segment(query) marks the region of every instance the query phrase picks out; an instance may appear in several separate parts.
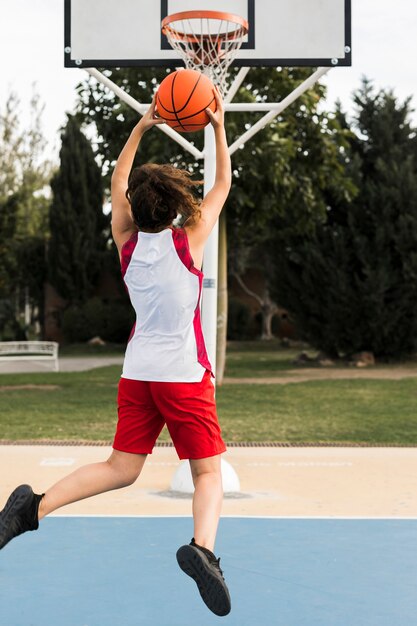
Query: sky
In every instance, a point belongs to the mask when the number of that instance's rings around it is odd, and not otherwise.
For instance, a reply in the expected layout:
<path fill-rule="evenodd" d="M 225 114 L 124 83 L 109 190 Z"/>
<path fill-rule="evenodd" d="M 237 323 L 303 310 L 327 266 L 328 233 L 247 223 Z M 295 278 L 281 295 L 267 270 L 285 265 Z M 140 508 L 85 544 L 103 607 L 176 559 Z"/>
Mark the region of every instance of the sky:
<path fill-rule="evenodd" d="M 2 7 L 0 26 L 0 111 L 4 110 L 5 102 L 10 91 L 16 92 L 21 100 L 21 114 L 23 129 L 29 122 L 29 102 L 34 84 L 45 106 L 43 125 L 44 133 L 48 141 L 50 154 L 55 156 L 59 148 L 59 129 L 65 122 L 65 111 L 72 111 L 76 100 L 75 85 L 88 75 L 82 69 L 64 68 L 63 60 L 64 0 L 6 0 Z M 352 111 L 351 93 L 359 87 L 363 74 L 372 80 L 377 88 L 391 88 L 401 101 L 411 95 L 413 104 L 417 109 L 417 39 L 416 35 L 417 17 L 417 2 L 413 0 L 352 0 L 352 68 L 333 68 L 323 81 L 328 87 L 328 104 L 331 108 L 336 99 L 340 99 L 346 111 Z M 413 112 L 412 122 L 417 126 L 417 113 Z"/>

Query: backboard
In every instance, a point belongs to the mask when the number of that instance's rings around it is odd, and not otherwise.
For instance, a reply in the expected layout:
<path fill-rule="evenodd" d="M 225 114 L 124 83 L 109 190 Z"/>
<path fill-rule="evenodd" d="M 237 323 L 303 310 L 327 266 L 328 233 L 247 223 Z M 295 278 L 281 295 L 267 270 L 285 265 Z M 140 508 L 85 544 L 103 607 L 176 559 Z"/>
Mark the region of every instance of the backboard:
<path fill-rule="evenodd" d="M 179 67 L 182 63 L 161 32 L 161 21 L 169 14 L 198 9 L 227 12 L 243 16 L 249 23 L 249 32 L 234 62 L 235 66 L 351 66 L 351 0 L 65 0 L 65 67 L 118 67 L 151 66 Z"/>

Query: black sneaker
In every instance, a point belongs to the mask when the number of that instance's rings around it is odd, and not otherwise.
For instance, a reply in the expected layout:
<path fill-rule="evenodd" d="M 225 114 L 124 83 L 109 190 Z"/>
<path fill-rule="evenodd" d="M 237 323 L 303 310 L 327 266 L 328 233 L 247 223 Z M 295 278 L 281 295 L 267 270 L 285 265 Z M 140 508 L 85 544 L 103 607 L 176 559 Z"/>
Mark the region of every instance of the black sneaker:
<path fill-rule="evenodd" d="M 44 494 L 40 495 L 34 494 L 32 488 L 28 485 L 20 485 L 10 495 L 4 508 L 0 514 L 0 550 L 13 538 L 27 531 L 37 530 L 39 526 L 38 513 L 39 504 Z"/>
<path fill-rule="evenodd" d="M 209 609 L 218 616 L 225 616 L 231 611 L 231 604 L 229 592 L 219 565 L 220 560 L 209 550 L 196 544 L 193 538 L 190 544 L 180 547 L 177 553 L 177 560 L 180 567 L 185 573 L 195 580 L 202 598 Z"/>

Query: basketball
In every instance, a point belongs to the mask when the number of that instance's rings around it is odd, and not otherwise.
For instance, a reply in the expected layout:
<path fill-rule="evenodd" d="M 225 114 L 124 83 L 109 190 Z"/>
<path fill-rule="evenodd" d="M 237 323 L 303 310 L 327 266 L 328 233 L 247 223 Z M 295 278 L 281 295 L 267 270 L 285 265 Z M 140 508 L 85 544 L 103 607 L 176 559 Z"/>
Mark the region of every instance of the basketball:
<path fill-rule="evenodd" d="M 201 130 L 211 121 L 204 109 L 209 108 L 214 112 L 217 108 L 214 93 L 215 87 L 209 78 L 196 70 L 184 69 L 170 73 L 162 82 L 158 90 L 156 104 L 156 113 L 172 128 L 180 132 L 192 132 Z"/>

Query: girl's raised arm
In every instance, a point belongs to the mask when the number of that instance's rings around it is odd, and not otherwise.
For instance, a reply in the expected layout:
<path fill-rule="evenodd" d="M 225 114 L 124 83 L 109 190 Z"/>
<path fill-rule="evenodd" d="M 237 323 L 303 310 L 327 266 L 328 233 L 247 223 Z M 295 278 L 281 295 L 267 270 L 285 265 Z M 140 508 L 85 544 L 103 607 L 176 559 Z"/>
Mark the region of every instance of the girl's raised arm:
<path fill-rule="evenodd" d="M 122 246 L 137 229 L 133 221 L 129 202 L 126 197 L 126 191 L 128 187 L 128 180 L 137 150 L 144 133 L 156 124 L 165 123 L 162 119 L 155 117 L 155 102 L 156 96 L 154 96 L 150 107 L 132 131 L 116 162 L 111 181 L 112 223 L 112 235 L 120 254 Z"/>
<path fill-rule="evenodd" d="M 231 184 L 231 162 L 229 153 L 224 125 L 224 112 L 222 100 L 220 94 L 216 88 L 215 93 L 217 108 L 214 114 L 210 109 L 206 109 L 214 129 L 216 146 L 216 174 L 214 184 L 212 188 L 207 194 L 201 204 L 201 217 L 198 221 L 185 227 L 190 244 L 198 257 L 199 257 L 210 233 L 216 222 L 227 198 Z"/>

